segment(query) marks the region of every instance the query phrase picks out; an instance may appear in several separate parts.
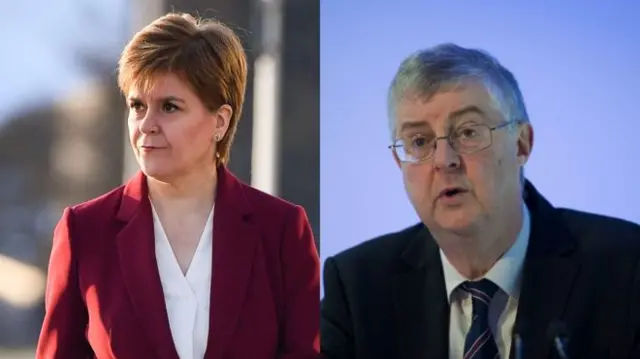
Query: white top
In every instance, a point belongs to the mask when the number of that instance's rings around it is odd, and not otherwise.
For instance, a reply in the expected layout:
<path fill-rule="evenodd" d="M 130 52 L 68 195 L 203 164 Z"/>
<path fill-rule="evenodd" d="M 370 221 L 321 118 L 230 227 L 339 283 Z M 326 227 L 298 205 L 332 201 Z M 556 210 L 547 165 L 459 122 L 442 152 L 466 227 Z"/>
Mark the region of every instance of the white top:
<path fill-rule="evenodd" d="M 212 258 L 213 214 L 213 208 L 208 218 L 190 266 L 187 271 L 186 275 L 183 275 L 163 227 L 155 210 L 152 205 L 153 215 L 156 258 L 172 335 L 180 359 L 203 359 L 206 350 L 209 326 L 209 316 Z"/>
<path fill-rule="evenodd" d="M 530 237 L 530 215 L 527 207 L 523 204 L 523 225 L 513 245 L 494 265 L 487 273 L 484 278 L 489 279 L 499 287 L 489 306 L 489 324 L 498 348 L 501 358 L 508 358 L 511 347 L 511 336 L 516 317 L 520 290 L 522 268 Z M 450 359 L 463 359 L 464 346 L 466 335 L 471 326 L 472 318 L 472 301 L 468 293 L 457 287 L 468 279 L 461 275 L 451 264 L 441 250 L 440 252 L 443 266 L 446 288 L 450 304 L 450 311 L 449 354 Z"/>

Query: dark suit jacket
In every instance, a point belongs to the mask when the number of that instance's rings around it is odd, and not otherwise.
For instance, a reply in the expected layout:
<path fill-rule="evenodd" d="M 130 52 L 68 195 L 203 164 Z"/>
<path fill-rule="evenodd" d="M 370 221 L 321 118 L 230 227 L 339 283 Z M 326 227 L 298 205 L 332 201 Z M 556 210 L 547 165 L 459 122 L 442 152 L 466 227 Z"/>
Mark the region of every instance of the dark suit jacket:
<path fill-rule="evenodd" d="M 140 173 L 127 184 L 101 197 L 67 209 L 55 230 L 46 291 L 46 313 L 36 355 L 37 359 L 113 358 L 118 359 L 179 359 L 172 339 L 155 257 L 152 215 L 145 176 Z M 249 187 L 238 180 L 221 166 L 219 170 L 213 231 L 213 261 L 210 312 L 210 321 L 206 359 L 280 359 L 317 358 L 319 350 L 319 261 L 310 226 L 303 209 Z"/>
<path fill-rule="evenodd" d="M 523 270 L 523 280 L 515 328 L 522 338 L 525 359 L 555 358 L 547 333 L 550 323 L 559 320 L 567 326 L 570 336 L 569 351 L 573 358 L 640 358 L 640 226 L 620 220 L 571 210 L 554 208 L 527 182 L 526 201 L 531 214 L 531 235 Z M 324 271 L 324 297 L 321 307 L 321 345 L 323 356 L 332 359 L 397 359 L 448 358 L 449 308 L 438 246 L 425 227 L 419 224 L 405 230 L 368 241 L 326 260 Z"/>

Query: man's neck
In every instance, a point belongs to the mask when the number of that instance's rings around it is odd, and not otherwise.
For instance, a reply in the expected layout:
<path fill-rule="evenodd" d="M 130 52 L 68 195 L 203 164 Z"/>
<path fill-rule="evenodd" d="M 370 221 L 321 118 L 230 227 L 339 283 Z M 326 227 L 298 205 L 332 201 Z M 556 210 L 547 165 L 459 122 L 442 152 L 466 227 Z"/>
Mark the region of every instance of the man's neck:
<path fill-rule="evenodd" d="M 514 244 L 522 227 L 523 220 L 522 203 L 520 203 L 518 209 L 507 213 L 512 213 L 510 220 L 504 221 L 505 216 L 499 216 L 478 229 L 466 234 L 442 233 L 434 234 L 441 249 L 453 267 L 461 274 L 471 280 L 483 277 L 493 266 Z"/>

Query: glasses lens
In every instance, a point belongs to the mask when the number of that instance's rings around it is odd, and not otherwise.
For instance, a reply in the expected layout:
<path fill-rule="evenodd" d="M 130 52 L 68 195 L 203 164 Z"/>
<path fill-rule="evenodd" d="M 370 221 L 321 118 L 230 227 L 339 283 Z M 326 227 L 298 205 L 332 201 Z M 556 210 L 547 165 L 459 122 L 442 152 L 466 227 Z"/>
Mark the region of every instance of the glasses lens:
<path fill-rule="evenodd" d="M 491 142 L 491 131 L 489 127 L 480 125 L 473 125 L 471 126 L 464 126 L 455 130 L 452 134 L 451 140 L 456 150 L 467 153 L 481 150 L 489 146 Z"/>
<path fill-rule="evenodd" d="M 419 135 L 404 139 L 398 141 L 401 147 L 397 148 L 398 152 L 402 152 L 402 156 L 409 162 L 413 162 L 422 160 L 429 157 L 433 150 L 433 144 L 431 139 L 426 136 L 422 135 Z M 402 157 L 399 155 L 400 159 L 404 161 Z"/>

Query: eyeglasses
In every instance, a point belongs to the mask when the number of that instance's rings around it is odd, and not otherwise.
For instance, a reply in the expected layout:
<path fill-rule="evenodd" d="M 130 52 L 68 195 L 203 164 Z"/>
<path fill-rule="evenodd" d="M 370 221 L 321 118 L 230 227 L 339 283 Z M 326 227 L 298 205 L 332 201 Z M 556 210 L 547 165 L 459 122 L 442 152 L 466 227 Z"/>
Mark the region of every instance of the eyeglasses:
<path fill-rule="evenodd" d="M 466 125 L 455 129 L 446 136 L 437 137 L 426 134 L 420 134 L 405 138 L 401 138 L 394 141 L 388 148 L 394 151 L 402 163 L 418 163 L 423 162 L 431 158 L 435 152 L 438 140 L 445 139 L 456 153 L 461 154 L 467 154 L 477 152 L 492 146 L 492 135 L 493 131 L 507 126 L 515 122 L 505 122 L 493 127 L 485 125 Z"/>

